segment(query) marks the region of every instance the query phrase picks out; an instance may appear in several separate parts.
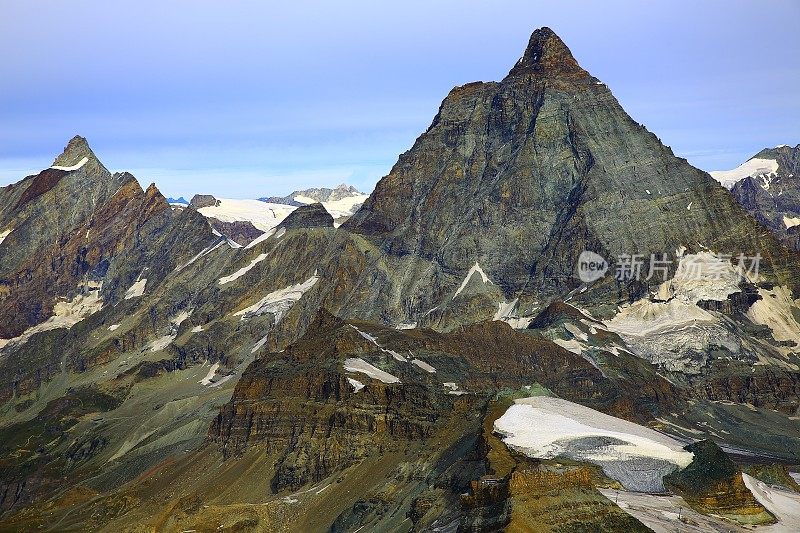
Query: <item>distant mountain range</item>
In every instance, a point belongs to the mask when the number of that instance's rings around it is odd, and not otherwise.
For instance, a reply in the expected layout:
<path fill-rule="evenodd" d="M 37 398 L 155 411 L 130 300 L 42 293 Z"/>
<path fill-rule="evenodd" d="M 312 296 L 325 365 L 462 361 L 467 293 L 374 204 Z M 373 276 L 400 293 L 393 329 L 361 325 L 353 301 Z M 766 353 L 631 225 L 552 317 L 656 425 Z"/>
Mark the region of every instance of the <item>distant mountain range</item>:
<path fill-rule="evenodd" d="M 333 226 L 337 227 L 345 221 L 357 210 L 367 197 L 354 187 L 342 184 L 333 189 L 325 188 L 316 188 L 298 191 L 284 197 L 265 197 L 257 200 L 217 198 L 211 195 L 195 195 L 188 205 L 207 217 L 214 229 L 240 245 L 248 245 L 260 237 L 265 238 L 291 213 L 298 207 L 318 203 L 333 217 Z M 170 202 L 177 206 L 178 202 Z"/>
<path fill-rule="evenodd" d="M 167 198 L 168 203 L 172 205 L 189 205 L 189 201 L 185 200 L 182 196 L 176 199 L 171 197 Z"/>

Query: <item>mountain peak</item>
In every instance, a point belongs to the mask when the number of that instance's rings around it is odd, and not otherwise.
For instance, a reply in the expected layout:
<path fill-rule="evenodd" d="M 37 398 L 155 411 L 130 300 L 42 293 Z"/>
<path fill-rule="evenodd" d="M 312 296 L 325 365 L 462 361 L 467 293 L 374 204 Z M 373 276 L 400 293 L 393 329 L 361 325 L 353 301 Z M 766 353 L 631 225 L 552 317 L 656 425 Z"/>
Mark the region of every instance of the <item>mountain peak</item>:
<path fill-rule="evenodd" d="M 79 164 L 84 157 L 92 160 L 96 160 L 96 156 L 92 151 L 86 139 L 76 134 L 68 143 L 64 150 L 54 161 L 53 166 L 70 167 Z"/>
<path fill-rule="evenodd" d="M 517 76 L 527 74 L 552 75 L 587 76 L 587 72 L 581 68 L 566 45 L 556 33 L 547 26 L 536 30 L 532 33 L 525 51 L 522 56 L 511 70 L 508 76 Z"/>

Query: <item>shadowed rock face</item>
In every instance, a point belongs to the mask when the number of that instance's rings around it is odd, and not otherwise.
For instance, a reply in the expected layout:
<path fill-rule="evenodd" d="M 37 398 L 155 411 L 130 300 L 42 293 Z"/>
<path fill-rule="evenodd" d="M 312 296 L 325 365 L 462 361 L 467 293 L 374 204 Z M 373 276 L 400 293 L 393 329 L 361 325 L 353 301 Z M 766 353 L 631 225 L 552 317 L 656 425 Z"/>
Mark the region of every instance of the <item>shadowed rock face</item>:
<path fill-rule="evenodd" d="M 282 228 L 286 229 L 315 228 L 327 227 L 332 228 L 334 224 L 334 219 L 326 210 L 320 202 L 299 207 L 290 214 L 278 225 L 278 229 Z"/>

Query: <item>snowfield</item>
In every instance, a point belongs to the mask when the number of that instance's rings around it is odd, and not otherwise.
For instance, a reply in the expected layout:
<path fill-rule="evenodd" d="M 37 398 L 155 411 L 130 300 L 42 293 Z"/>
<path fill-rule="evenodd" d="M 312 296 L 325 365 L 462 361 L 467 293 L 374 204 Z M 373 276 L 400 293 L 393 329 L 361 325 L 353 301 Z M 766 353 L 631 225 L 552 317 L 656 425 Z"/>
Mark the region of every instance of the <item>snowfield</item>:
<path fill-rule="evenodd" d="M 411 362 L 423 370 L 429 373 L 434 373 L 437 371 L 434 367 L 427 363 L 419 359 L 414 358 Z"/>
<path fill-rule="evenodd" d="M 358 393 L 361 389 L 363 389 L 365 385 L 357 380 L 349 377 L 347 379 L 349 384 L 353 387 L 353 391 L 354 393 Z"/>
<path fill-rule="evenodd" d="M 695 354 L 705 354 L 709 345 L 723 346 L 736 355 L 741 352 L 740 342 L 724 325 L 718 316 L 696 305 L 701 300 L 725 301 L 729 295 L 740 291 L 739 285 L 741 277 L 730 262 L 710 252 L 702 252 L 682 256 L 674 277 L 659 286 L 654 300 L 646 297 L 620 308 L 615 316 L 603 323 L 609 331 L 619 334 L 628 346 L 639 356 L 670 371 L 696 373 L 704 361 Z"/>
<path fill-rule="evenodd" d="M 777 172 L 779 166 L 776 160 L 769 159 L 753 158 L 734 169 L 725 171 L 712 171 L 708 173 L 725 187 L 729 189 L 737 182 L 747 177 L 754 176 L 768 176 Z"/>
<path fill-rule="evenodd" d="M 376 338 L 369 334 L 360 330 L 355 326 L 351 324 L 350 326 L 358 332 L 363 338 L 367 340 L 373 344 L 383 352 L 388 354 L 392 356 L 395 360 L 402 362 L 406 362 L 409 360 L 407 358 L 393 350 L 387 349 L 381 346 L 378 342 Z"/>
<path fill-rule="evenodd" d="M 102 309 L 103 301 L 100 295 L 102 283 L 95 290 L 91 290 L 84 294 L 80 294 L 68 301 L 64 300 L 56 302 L 53 309 L 53 315 L 43 322 L 27 329 L 20 336 L 9 339 L 0 339 L 0 350 L 6 348 L 11 349 L 15 346 L 19 346 L 25 343 L 32 335 L 45 331 L 62 328 L 68 329 L 89 316 Z"/>
<path fill-rule="evenodd" d="M 349 358 L 344 361 L 344 369 L 349 372 L 356 372 L 365 374 L 370 377 L 387 384 L 400 383 L 399 378 L 372 365 L 360 358 Z"/>
<path fill-rule="evenodd" d="M 217 198 L 219 205 L 200 208 L 198 212 L 207 217 L 214 218 L 223 222 L 229 222 L 246 221 L 252 223 L 259 230 L 266 232 L 272 229 L 282 222 L 295 208 L 287 205 L 266 203 L 258 200 L 250 200 Z"/>
<path fill-rule="evenodd" d="M 796 226 L 800 225 L 800 217 L 790 217 L 783 215 L 783 223 L 787 229 Z M 4 234 L 0 233 L 0 242 L 2 242 L 3 235 Z"/>
<path fill-rule="evenodd" d="M 503 437 L 503 441 L 510 447 L 534 458 L 550 459 L 561 456 L 576 460 L 590 462 L 601 466 L 606 475 L 620 482 L 626 489 L 641 492 L 660 492 L 664 490 L 662 477 L 677 469 L 685 468 L 693 460 L 693 454 L 684 450 L 681 442 L 643 426 L 617 418 L 563 399 L 539 396 L 516 400 L 503 416 L 495 421 L 494 431 Z"/>
<path fill-rule="evenodd" d="M 212 365 L 209 370 L 206 376 L 201 380 L 197 383 L 207 386 L 211 384 L 213 378 L 220 366 L 218 362 Z"/>

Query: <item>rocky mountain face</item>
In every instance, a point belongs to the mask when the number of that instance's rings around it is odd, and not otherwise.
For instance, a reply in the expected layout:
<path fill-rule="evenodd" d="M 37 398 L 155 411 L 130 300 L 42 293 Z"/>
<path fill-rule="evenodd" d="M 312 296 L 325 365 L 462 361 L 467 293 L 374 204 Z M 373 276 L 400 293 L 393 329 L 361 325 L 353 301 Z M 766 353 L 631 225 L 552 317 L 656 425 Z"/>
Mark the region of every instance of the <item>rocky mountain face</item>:
<path fill-rule="evenodd" d="M 772 268 L 784 283 L 797 287 L 797 263 L 773 240 L 760 238 L 761 227 L 747 217 L 726 191 L 659 142 L 658 138 L 626 114 L 605 84 L 580 68 L 563 42 L 548 29 L 534 32 L 524 54 L 502 82 L 474 83 L 452 89 L 429 128 L 378 184 L 362 208 L 344 225 L 349 231 L 363 236 L 390 256 L 409 261 L 410 275 L 401 290 L 412 314 L 425 313 L 458 287 L 462 276 L 477 262 L 495 283 L 505 301 L 516 301 L 520 311 L 529 313 L 534 304 L 581 287 L 574 270 L 582 250 L 591 250 L 611 261 L 612 270 L 619 254 L 665 254 L 683 245 L 774 257 Z"/>
<path fill-rule="evenodd" d="M 341 184 L 334 188 L 313 188 L 295 191 L 287 196 L 275 196 L 258 198 L 264 202 L 291 205 L 297 207 L 310 203 L 308 199 L 318 203 L 340 201 L 348 198 L 366 196 L 353 186 L 349 186 L 345 184 Z"/>
<path fill-rule="evenodd" d="M 171 208 L 153 185 L 144 191 L 130 174 L 109 174 L 81 138 L 73 139 L 51 168 L 0 190 L 0 418 L 0 529 L 314 531 L 527 531 L 647 531 L 640 508 L 692 511 L 692 520 L 723 531 L 749 522 L 789 524 L 768 499 L 750 490 L 744 469 L 766 480 L 797 466 L 800 449 L 800 260 L 705 173 L 692 167 L 626 114 L 606 86 L 581 68 L 558 36 L 545 27 L 534 32 L 522 57 L 502 81 L 459 86 L 446 97 L 432 123 L 350 219 L 340 226 L 332 204 L 354 197 L 328 198 L 302 206 L 195 195 L 189 208 Z M 522 409 L 555 430 L 552 440 L 539 447 L 547 432 L 498 433 L 495 424 Z M 586 250 L 609 262 L 607 275 L 581 279 L 579 259 Z M 661 478 L 671 496 L 635 493 L 630 478 Z M 615 276 L 627 255 L 646 257 L 639 276 Z M 558 397 L 563 412 L 548 413 L 529 402 L 536 396 Z M 738 253 L 761 257 L 760 272 L 737 267 Z M 616 505 L 613 492 L 639 497 L 637 506 Z M 599 448 L 615 460 L 599 465 L 593 457 Z M 660 272 L 649 254 L 670 255 Z M 557 452 L 568 436 L 570 456 Z M 617 465 L 635 463 L 634 475 Z M 795 501 L 788 491 L 779 501 Z"/>
<path fill-rule="evenodd" d="M 725 175 L 732 175 L 732 179 L 739 178 L 731 187 L 731 192 L 738 202 L 757 220 L 772 231 L 784 244 L 793 249 L 800 249 L 800 144 L 794 147 L 784 146 L 762 150 L 739 168 L 746 167 L 741 171 L 728 171 Z M 758 170 L 753 171 L 751 161 L 766 161 Z"/>

